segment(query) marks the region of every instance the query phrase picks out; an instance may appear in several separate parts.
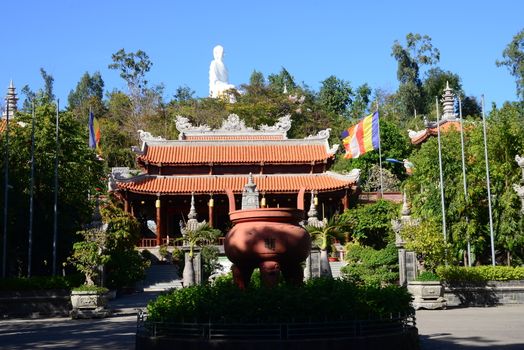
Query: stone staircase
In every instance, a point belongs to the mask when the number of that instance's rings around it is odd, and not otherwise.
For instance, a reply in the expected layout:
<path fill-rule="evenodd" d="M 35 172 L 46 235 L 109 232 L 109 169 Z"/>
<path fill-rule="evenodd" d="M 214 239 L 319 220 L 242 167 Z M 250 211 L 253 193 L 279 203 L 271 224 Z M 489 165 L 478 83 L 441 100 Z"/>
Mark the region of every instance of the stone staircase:
<path fill-rule="evenodd" d="M 340 278 L 341 276 L 341 268 L 346 265 L 346 262 L 342 261 L 336 261 L 334 262 L 330 262 L 331 271 L 332 271 L 333 278 Z"/>
<path fill-rule="evenodd" d="M 143 283 L 145 293 L 146 292 L 161 291 L 165 291 L 176 288 L 182 288 L 182 280 L 174 265 L 151 265 L 146 271 L 146 277 Z"/>

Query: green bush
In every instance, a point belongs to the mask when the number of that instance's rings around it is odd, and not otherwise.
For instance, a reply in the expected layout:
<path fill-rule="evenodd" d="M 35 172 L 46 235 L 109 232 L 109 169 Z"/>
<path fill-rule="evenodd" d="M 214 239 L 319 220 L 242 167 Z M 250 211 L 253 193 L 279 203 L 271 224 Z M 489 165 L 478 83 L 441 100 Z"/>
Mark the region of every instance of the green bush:
<path fill-rule="evenodd" d="M 96 292 L 99 294 L 104 294 L 108 292 L 110 290 L 106 289 L 108 288 L 95 286 L 89 285 L 85 285 L 85 284 L 78 287 L 76 287 L 72 289 L 73 291 L 82 292 Z"/>
<path fill-rule="evenodd" d="M 348 281 L 322 278 L 309 280 L 302 286 L 293 286 L 286 284 L 281 284 L 271 289 L 263 287 L 251 287 L 242 291 L 234 285 L 229 277 L 216 280 L 214 284 L 195 286 L 176 290 L 170 294 L 162 295 L 148 305 L 148 320 L 155 322 L 244 322 L 248 323 L 267 322 L 271 323 L 288 322 L 310 322 L 348 320 L 386 317 L 393 313 L 409 313 L 413 311 L 410 305 L 411 297 L 407 290 L 398 286 L 379 287 L 369 286 L 359 286 Z"/>
<path fill-rule="evenodd" d="M 35 290 L 60 289 L 71 289 L 84 283 L 84 276 L 80 274 L 75 274 L 64 277 L 62 276 L 37 276 L 29 278 L 21 277 L 23 278 L 12 278 L 0 279 L 0 290 L 4 291 Z"/>
<path fill-rule="evenodd" d="M 346 257 L 347 265 L 340 270 L 345 278 L 355 283 L 377 286 L 394 283 L 398 280 L 399 276 L 398 271 L 398 263 L 397 250 L 394 244 L 390 244 L 385 248 L 380 250 L 376 250 L 371 247 L 365 246 L 358 244 L 351 243 L 346 245 Z"/>
<path fill-rule="evenodd" d="M 218 258 L 220 254 L 219 249 L 215 246 L 208 245 L 204 245 L 201 249 L 202 269 L 204 282 L 208 280 L 208 279 L 215 270 L 221 268 L 221 266 L 218 262 Z"/>
<path fill-rule="evenodd" d="M 430 271 L 423 271 L 417 276 L 416 281 L 440 281 L 440 277 L 436 274 Z"/>
<path fill-rule="evenodd" d="M 449 266 L 439 266 L 436 270 L 437 275 L 443 280 L 450 282 L 478 282 L 495 281 L 518 280 L 524 279 L 524 267 L 494 266 L 479 266 L 471 267 Z"/>
<path fill-rule="evenodd" d="M 133 287 L 136 282 L 145 278 L 145 269 L 150 266 L 151 262 L 143 258 L 143 257 L 137 250 L 115 250 L 112 254 L 110 259 L 106 265 L 106 283 L 109 288 L 118 288 Z"/>

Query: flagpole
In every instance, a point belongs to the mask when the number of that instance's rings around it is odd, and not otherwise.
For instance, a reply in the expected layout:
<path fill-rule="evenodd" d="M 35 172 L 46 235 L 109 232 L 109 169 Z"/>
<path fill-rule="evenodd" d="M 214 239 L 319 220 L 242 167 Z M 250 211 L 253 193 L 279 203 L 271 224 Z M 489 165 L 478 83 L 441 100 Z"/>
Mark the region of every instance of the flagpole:
<path fill-rule="evenodd" d="M 30 179 L 30 194 L 29 217 L 29 221 L 28 244 L 28 277 L 31 277 L 32 273 L 32 247 L 33 225 L 33 204 L 34 182 L 34 144 L 35 140 L 34 136 L 35 120 L 35 105 L 33 100 L 32 102 L 32 119 L 31 142 L 31 157 L 30 164 L 31 162 Z"/>
<path fill-rule="evenodd" d="M 481 96 L 482 112 L 483 126 L 484 144 L 484 148 L 486 169 L 488 200 L 489 219 L 490 227 L 491 254 L 492 261 L 492 265 L 495 266 L 496 264 L 495 260 L 494 237 L 493 227 L 492 210 L 491 198 L 490 181 L 489 162 L 488 158 L 487 141 L 486 123 L 485 112 L 484 99 L 484 95 Z"/>
<path fill-rule="evenodd" d="M 3 249 L 2 272 L 2 277 L 5 278 L 6 276 L 7 252 L 7 232 L 8 210 L 8 196 L 9 182 L 8 178 L 9 172 L 9 165 L 8 167 L 9 159 L 9 102 L 6 105 L 6 112 L 5 143 L 5 158 L 4 169 L 5 173 L 4 194 L 4 205 L 3 238 Z"/>
<path fill-rule="evenodd" d="M 436 102 L 437 124 L 438 153 L 439 161 L 439 169 L 440 185 L 441 197 L 442 219 L 442 226 L 444 241 L 447 242 L 446 223 L 445 203 L 444 192 L 444 187 L 442 163 L 441 140 L 440 129 L 439 112 L 439 108 L 438 97 L 436 97 Z"/>
<path fill-rule="evenodd" d="M 57 273 L 57 236 L 58 214 L 57 210 L 58 194 L 58 163 L 59 141 L 59 99 L 57 99 L 56 104 L 56 150 L 55 154 L 54 177 L 54 214 L 53 237 L 53 251 L 52 274 L 55 277 Z"/>
<path fill-rule="evenodd" d="M 465 152 L 464 133 L 464 129 L 461 100 L 458 96 L 459 110 L 460 121 L 461 131 L 461 152 L 462 162 L 463 182 L 465 202 L 467 206 L 468 199 L 467 188 L 466 168 L 465 159 Z M 467 235 L 467 246 L 468 266 L 471 267 L 471 246 L 469 232 Z M 466 223 L 469 223 L 469 219 L 466 214 Z"/>
<path fill-rule="evenodd" d="M 377 117 L 378 125 L 378 131 L 379 151 L 379 159 L 380 179 L 380 185 L 381 199 L 383 196 L 383 180 L 382 163 L 381 144 L 380 124 L 380 118 L 378 114 L 379 112 L 379 106 L 378 101 L 377 99 L 376 107 L 376 111 L 378 118 Z"/>

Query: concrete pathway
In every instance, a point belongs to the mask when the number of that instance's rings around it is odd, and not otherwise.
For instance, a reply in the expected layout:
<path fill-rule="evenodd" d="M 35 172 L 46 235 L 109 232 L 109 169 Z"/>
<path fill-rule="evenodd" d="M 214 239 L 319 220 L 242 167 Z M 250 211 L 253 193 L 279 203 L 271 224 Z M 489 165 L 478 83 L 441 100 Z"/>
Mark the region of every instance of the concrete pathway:
<path fill-rule="evenodd" d="M 148 301 L 156 297 L 159 293 L 135 293 L 111 301 L 110 306 L 115 312 L 114 317 L 91 320 L 72 320 L 68 318 L 28 319 L 12 319 L 0 320 L 0 349 L 18 350 L 25 349 L 134 349 L 136 325 L 136 308 L 145 308 Z M 437 350 L 442 349 L 457 350 L 480 349 L 511 350 L 524 350 L 524 305 L 483 308 L 457 308 L 445 310 L 417 310 L 417 326 L 419 330 L 422 350 Z"/>
<path fill-rule="evenodd" d="M 503 306 L 480 308 L 456 308 L 444 310 L 418 310 L 416 315 L 422 350 L 436 350 L 440 349 L 453 350 L 480 349 L 517 350 L 524 350 L 524 305 L 509 305 Z"/>

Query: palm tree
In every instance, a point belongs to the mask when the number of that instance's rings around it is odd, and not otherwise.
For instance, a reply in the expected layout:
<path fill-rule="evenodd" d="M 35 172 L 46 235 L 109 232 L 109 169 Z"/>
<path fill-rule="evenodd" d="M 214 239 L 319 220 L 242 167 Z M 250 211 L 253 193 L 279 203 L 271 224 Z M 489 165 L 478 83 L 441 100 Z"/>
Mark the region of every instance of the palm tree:
<path fill-rule="evenodd" d="M 207 223 L 203 222 L 198 224 L 194 227 L 186 227 L 183 238 L 182 236 L 175 241 L 183 241 L 185 245 L 190 249 L 187 255 L 183 272 L 183 286 L 191 286 L 195 284 L 195 274 L 193 262 L 194 260 L 194 251 L 196 247 L 200 247 L 204 245 L 212 242 L 221 235 L 221 231 L 213 228 Z"/>
<path fill-rule="evenodd" d="M 305 227 L 314 240 L 315 243 L 319 248 L 321 252 L 320 259 L 320 277 L 332 277 L 332 274 L 328 258 L 328 248 L 333 238 L 338 238 L 340 229 L 336 215 L 328 221 L 324 220 L 324 225 L 321 227 L 317 227 L 309 225 Z"/>

